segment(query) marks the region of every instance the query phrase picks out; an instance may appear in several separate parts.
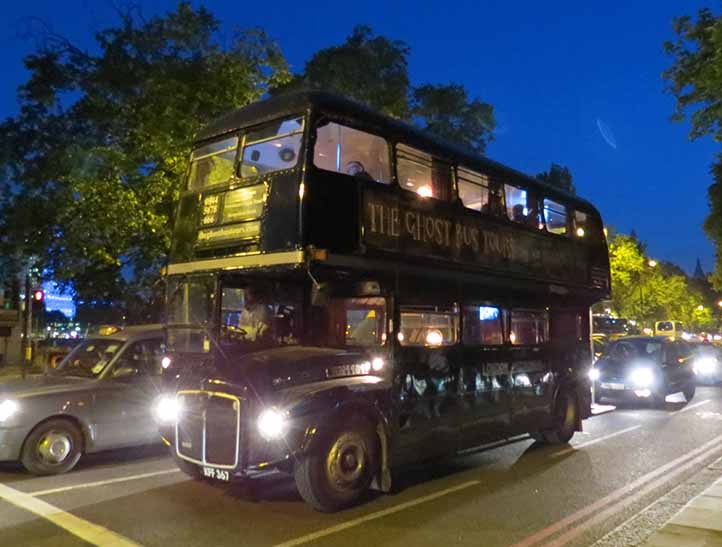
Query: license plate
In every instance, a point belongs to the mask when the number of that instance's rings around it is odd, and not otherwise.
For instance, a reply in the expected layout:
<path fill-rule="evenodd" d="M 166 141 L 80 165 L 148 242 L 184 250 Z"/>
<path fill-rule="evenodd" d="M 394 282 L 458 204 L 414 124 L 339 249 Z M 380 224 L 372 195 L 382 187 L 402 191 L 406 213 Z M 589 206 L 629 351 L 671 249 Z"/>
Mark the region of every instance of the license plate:
<path fill-rule="evenodd" d="M 624 390 L 626 386 L 622 383 L 602 383 L 601 386 L 603 389 L 618 390 Z"/>
<path fill-rule="evenodd" d="M 230 482 L 230 471 L 226 470 L 203 466 L 202 471 L 204 477 L 225 482 Z"/>

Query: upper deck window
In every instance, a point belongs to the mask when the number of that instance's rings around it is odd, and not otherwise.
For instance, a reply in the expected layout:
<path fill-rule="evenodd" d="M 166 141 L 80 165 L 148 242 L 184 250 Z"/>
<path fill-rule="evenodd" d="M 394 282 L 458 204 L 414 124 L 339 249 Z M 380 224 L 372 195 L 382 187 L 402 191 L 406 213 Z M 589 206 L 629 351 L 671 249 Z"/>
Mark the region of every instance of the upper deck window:
<path fill-rule="evenodd" d="M 391 180 L 389 159 L 388 145 L 384 138 L 332 122 L 317 128 L 314 152 L 314 165 L 320 169 L 347 174 L 364 179 L 388 184 Z"/>
<path fill-rule="evenodd" d="M 504 186 L 506 209 L 508 218 L 513 221 L 526 224 L 530 222 L 530 210 L 528 206 L 528 195 L 526 190 L 512 185 L 505 184 Z"/>
<path fill-rule="evenodd" d="M 461 167 L 460 166 L 457 170 L 459 196 L 463 204 L 467 208 L 479 211 L 486 210 L 489 202 L 489 181 L 487 176 Z"/>
<path fill-rule="evenodd" d="M 247 133 L 245 138 L 242 158 L 241 173 L 242 178 L 258 176 L 277 171 L 291 168 L 297 165 L 302 140 L 303 118 L 294 118 L 267 124 Z"/>
<path fill-rule="evenodd" d="M 567 211 L 565 206 L 549 199 L 544 199 L 544 214 L 547 230 L 550 232 L 558 234 L 567 234 Z"/>
<path fill-rule="evenodd" d="M 450 195 L 451 179 L 451 171 L 450 166 L 423 152 L 400 143 L 396 148 L 397 154 L 397 175 L 400 187 L 414 192 L 423 197 L 431 197 L 443 200 L 448 200 Z"/>
<path fill-rule="evenodd" d="M 202 146 L 194 151 L 191 156 L 191 163 L 189 177 L 189 189 L 193 190 L 228 181 L 233 176 L 236 153 L 238 145 L 238 137 L 234 136 L 229 138 Z"/>

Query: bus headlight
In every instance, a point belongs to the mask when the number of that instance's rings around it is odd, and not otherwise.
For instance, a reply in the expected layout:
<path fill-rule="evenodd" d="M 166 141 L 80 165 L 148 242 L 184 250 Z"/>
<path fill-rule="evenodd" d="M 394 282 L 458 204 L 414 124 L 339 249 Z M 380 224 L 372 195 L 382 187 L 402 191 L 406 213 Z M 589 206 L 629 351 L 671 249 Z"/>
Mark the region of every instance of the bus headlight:
<path fill-rule="evenodd" d="M 694 367 L 695 371 L 699 374 L 710 374 L 715 372 L 717 368 L 718 364 L 717 360 L 713 357 L 703 357 L 698 359 L 695 363 Z"/>
<path fill-rule="evenodd" d="M 257 421 L 257 425 L 260 435 L 266 440 L 273 440 L 281 438 L 286 433 L 288 425 L 286 414 L 272 408 L 262 411 L 260 414 Z"/>
<path fill-rule="evenodd" d="M 176 423 L 182 412 L 182 406 L 180 401 L 174 396 L 163 395 L 156 402 L 154 412 L 157 421 L 161 424 L 167 425 Z"/>
<path fill-rule="evenodd" d="M 636 387 L 645 388 L 651 386 L 654 382 L 654 375 L 652 370 L 648 368 L 637 368 L 632 371 L 629 377 L 630 382 Z"/>
<path fill-rule="evenodd" d="M 18 405 L 15 401 L 11 400 L 3 400 L 0 404 L 0 424 L 10 419 L 13 415 L 17 413 L 18 409 Z"/>
<path fill-rule="evenodd" d="M 600 376 L 600 374 L 599 370 L 595 368 L 591 368 L 589 371 L 588 375 L 590 380 L 594 382 L 598 380 Z"/>

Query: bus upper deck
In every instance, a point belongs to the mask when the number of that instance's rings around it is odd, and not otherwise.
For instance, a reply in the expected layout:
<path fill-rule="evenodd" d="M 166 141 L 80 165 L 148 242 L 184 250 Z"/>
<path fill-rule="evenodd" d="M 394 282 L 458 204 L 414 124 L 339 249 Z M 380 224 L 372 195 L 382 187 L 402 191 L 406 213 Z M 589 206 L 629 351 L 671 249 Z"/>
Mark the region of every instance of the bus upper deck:
<path fill-rule="evenodd" d="M 177 216 L 169 272 L 177 274 L 260 265 L 303 263 L 303 249 L 322 249 L 327 261 L 339 257 L 377 259 L 377 268 L 436 264 L 436 275 L 465 271 L 485 276 L 491 284 L 501 274 L 525 287 L 541 287 L 560 294 L 576 293 L 594 302 L 609 295 L 610 281 L 606 242 L 599 214 L 590 203 L 495 162 L 440 141 L 404 123 L 378 114 L 356 103 L 326 93 L 310 92 L 273 98 L 230 113 L 208 126 L 199 134 Z"/>

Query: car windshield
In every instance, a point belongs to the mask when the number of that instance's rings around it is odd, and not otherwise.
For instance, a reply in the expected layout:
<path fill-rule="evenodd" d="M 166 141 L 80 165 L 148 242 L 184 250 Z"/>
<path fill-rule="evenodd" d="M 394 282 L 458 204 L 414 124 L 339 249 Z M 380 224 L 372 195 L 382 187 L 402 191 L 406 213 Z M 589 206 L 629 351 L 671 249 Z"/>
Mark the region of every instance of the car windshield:
<path fill-rule="evenodd" d="M 660 355 L 662 347 L 662 343 L 655 340 L 639 339 L 628 339 L 624 340 L 620 340 L 612 344 L 608 349 L 605 355 L 607 358 L 619 361 L 626 361 L 637 358 L 647 358 L 657 361 Z"/>
<path fill-rule="evenodd" d="M 84 341 L 80 344 L 63 360 L 54 373 L 60 375 L 96 378 L 105 370 L 112 359 L 118 352 L 123 344 L 122 341 L 107 339 L 89 339 Z"/>

